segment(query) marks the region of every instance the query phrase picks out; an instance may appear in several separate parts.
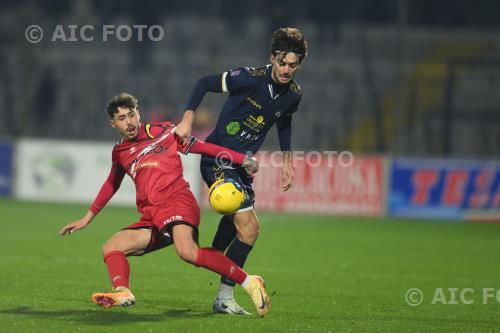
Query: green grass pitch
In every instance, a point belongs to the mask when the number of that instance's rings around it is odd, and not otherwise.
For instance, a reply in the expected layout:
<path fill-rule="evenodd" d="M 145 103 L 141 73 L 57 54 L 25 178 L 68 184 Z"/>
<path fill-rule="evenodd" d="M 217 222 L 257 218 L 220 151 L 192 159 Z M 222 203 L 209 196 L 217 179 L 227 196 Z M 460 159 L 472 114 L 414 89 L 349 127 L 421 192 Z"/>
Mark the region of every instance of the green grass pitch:
<path fill-rule="evenodd" d="M 101 246 L 108 237 L 138 218 L 133 208 L 107 207 L 88 228 L 70 236 L 60 237 L 57 232 L 64 224 L 83 215 L 87 206 L 19 202 L 0 199 L 0 332 L 268 332 L 491 332 L 500 330 L 500 303 L 493 297 L 483 304 L 483 288 L 500 289 L 500 226 L 491 224 L 435 223 L 421 221 L 272 214 L 259 214 L 262 226 L 260 238 L 245 267 L 249 272 L 261 274 L 266 280 L 271 300 L 271 310 L 266 318 L 217 315 L 211 314 L 211 306 L 218 284 L 218 276 L 208 271 L 188 265 L 176 257 L 172 247 L 138 258 L 131 258 L 132 288 L 137 299 L 136 307 L 105 309 L 94 306 L 90 299 L 91 293 L 110 289 L 108 278 L 101 256 Z M 443 304 L 443 298 L 432 304 L 436 288 L 473 289 L 466 294 L 468 304 Z M 214 233 L 219 216 L 209 211 L 202 211 L 201 245 L 208 246 Z M 420 288 L 425 298 L 420 306 L 410 307 L 405 300 L 405 292 L 411 288 Z M 250 300 L 238 286 L 236 297 L 246 309 L 253 311 Z M 453 303 L 449 293 L 446 301 Z"/>

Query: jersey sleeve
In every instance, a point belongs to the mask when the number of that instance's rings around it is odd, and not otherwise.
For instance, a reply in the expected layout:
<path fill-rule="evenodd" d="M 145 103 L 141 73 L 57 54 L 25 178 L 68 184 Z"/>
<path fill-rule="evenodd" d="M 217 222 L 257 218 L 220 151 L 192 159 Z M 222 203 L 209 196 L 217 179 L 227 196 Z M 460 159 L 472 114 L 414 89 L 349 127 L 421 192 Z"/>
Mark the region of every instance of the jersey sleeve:
<path fill-rule="evenodd" d="M 285 114 L 285 116 L 290 116 L 294 113 L 298 111 L 299 105 L 301 101 L 301 98 L 299 97 L 296 104 L 289 109 Z"/>
<path fill-rule="evenodd" d="M 281 150 L 282 151 L 290 151 L 291 149 L 292 124 L 292 116 L 290 113 L 288 116 L 284 116 L 278 119 L 277 123 L 277 127 L 279 142 Z"/>
<path fill-rule="evenodd" d="M 301 99 L 301 95 L 299 95 L 296 103 L 285 112 L 282 117 L 277 120 L 277 127 L 278 135 L 281 151 L 291 151 L 292 122 L 292 115 L 298 111 L 298 107 L 300 103 Z"/>
<path fill-rule="evenodd" d="M 160 122 L 150 124 L 152 125 L 157 125 L 166 127 L 170 127 L 175 126 L 174 123 L 173 123 L 169 121 L 164 121 Z"/>
<path fill-rule="evenodd" d="M 187 103 L 184 110 L 191 110 L 195 111 L 198 107 L 202 101 L 204 97 L 207 92 L 222 93 L 225 85 L 225 81 L 224 74 L 217 74 L 203 77 L 197 80 L 194 85 L 192 89 Z"/>
<path fill-rule="evenodd" d="M 125 170 L 121 166 L 115 159 L 115 155 L 113 152 L 112 165 L 109 175 L 106 180 L 103 184 L 93 203 L 92 204 L 89 209 L 93 213 L 97 215 L 100 211 L 109 201 L 119 188 L 123 179 L 125 175 Z"/>
<path fill-rule="evenodd" d="M 302 90 L 300 86 L 296 81 L 292 81 L 290 84 L 290 90 L 295 94 L 296 102 L 293 106 L 289 108 L 285 114 L 286 115 L 290 115 L 296 112 L 297 111 L 302 98 Z"/>
<path fill-rule="evenodd" d="M 237 95 L 244 91 L 245 91 L 251 88 L 255 82 L 249 74 L 249 72 L 247 68 L 242 67 L 237 69 L 232 70 L 223 73 L 222 78 L 222 92 L 228 92 L 232 95 Z"/>
<path fill-rule="evenodd" d="M 193 146 L 197 140 L 195 137 L 191 136 L 186 142 L 187 143 L 182 144 L 177 135 L 175 135 L 177 143 L 177 150 L 183 154 L 186 155 L 188 154 Z"/>
<path fill-rule="evenodd" d="M 177 143 L 178 151 L 184 154 L 192 153 L 196 154 L 200 154 L 213 157 L 219 158 L 226 161 L 233 162 L 238 165 L 242 165 L 245 159 L 245 155 L 235 151 L 228 148 L 205 142 L 194 137 L 190 137 L 190 138 L 185 144 L 181 144 L 177 136 Z"/>

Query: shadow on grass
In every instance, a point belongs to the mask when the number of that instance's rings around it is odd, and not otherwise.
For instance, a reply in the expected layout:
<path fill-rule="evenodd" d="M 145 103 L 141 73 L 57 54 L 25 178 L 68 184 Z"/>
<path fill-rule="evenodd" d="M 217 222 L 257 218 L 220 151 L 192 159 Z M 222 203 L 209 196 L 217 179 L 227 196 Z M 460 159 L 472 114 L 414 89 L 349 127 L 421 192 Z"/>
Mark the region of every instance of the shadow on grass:
<path fill-rule="evenodd" d="M 74 310 L 66 309 L 56 310 L 36 310 L 29 307 L 17 307 L 10 309 L 4 309 L 0 310 L 0 314 L 16 315 L 23 316 L 38 317 L 44 319 L 52 318 L 53 319 L 62 320 L 84 324 L 93 325 L 118 325 L 130 323 L 145 322 L 160 322 L 175 318 L 185 319 L 192 318 L 201 318 L 210 317 L 214 315 L 213 313 L 201 312 L 188 309 L 172 309 L 162 313 L 152 314 L 147 314 L 135 313 L 127 309 L 119 308 L 105 309 L 101 308 L 84 310 Z"/>

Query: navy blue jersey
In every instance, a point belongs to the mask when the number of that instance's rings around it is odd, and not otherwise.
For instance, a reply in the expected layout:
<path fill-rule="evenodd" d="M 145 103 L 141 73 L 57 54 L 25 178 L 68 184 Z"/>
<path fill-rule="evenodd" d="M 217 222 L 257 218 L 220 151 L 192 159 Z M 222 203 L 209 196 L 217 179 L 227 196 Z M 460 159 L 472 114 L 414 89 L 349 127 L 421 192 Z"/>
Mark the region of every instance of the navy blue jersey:
<path fill-rule="evenodd" d="M 274 84 L 271 77 L 272 65 L 259 68 L 241 68 L 225 72 L 222 76 L 222 91 L 230 93 L 219 116 L 217 124 L 213 132 L 207 137 L 206 141 L 244 153 L 249 152 L 256 153 L 261 146 L 269 129 L 282 117 L 290 117 L 297 109 L 301 99 L 301 90 L 298 84 L 292 80 L 289 84 L 282 86 Z"/>

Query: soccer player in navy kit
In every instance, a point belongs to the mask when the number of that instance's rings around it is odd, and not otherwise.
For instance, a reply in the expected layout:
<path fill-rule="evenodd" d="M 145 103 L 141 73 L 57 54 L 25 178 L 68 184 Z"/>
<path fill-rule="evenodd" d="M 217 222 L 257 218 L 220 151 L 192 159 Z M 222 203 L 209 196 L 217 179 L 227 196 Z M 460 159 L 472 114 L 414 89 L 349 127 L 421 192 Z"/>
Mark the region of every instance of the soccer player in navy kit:
<path fill-rule="evenodd" d="M 300 31 L 294 28 L 280 28 L 273 33 L 271 39 L 271 64 L 260 68 L 251 68 L 243 67 L 220 74 L 202 77 L 195 82 L 181 122 L 177 127 L 176 132 L 181 139 L 187 140 L 190 135 L 194 112 L 201 102 L 206 92 L 230 93 L 221 111 L 215 130 L 207 137 L 206 142 L 214 143 L 245 154 L 257 152 L 270 128 L 276 123 L 278 131 L 280 146 L 283 153 L 282 180 L 282 190 L 286 191 L 292 186 L 294 177 L 290 144 L 291 138 L 292 114 L 296 112 L 301 99 L 302 92 L 299 86 L 293 79 L 307 55 L 307 43 Z M 258 236 L 259 230 L 259 223 L 253 207 L 255 198 L 252 186 L 253 178 L 238 166 L 219 165 L 213 157 L 203 156 L 201 160 L 201 172 L 204 180 L 209 187 L 219 179 L 231 179 L 240 185 L 245 194 L 245 200 L 241 207 L 235 214 L 223 216 L 211 246 L 220 251 L 226 251 L 226 256 L 242 267 Z M 248 314 L 235 300 L 233 294 L 234 282 L 222 277 L 218 294 L 212 306 L 215 313 Z"/>

